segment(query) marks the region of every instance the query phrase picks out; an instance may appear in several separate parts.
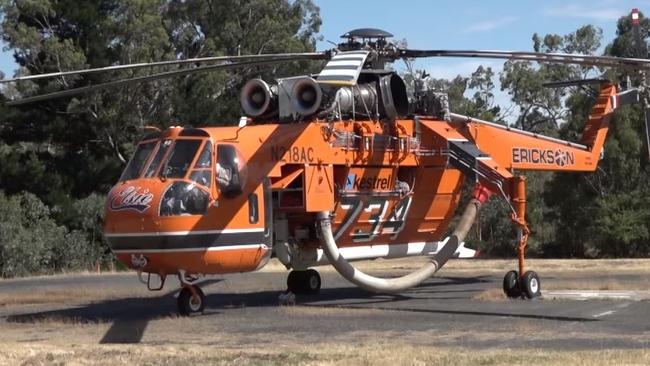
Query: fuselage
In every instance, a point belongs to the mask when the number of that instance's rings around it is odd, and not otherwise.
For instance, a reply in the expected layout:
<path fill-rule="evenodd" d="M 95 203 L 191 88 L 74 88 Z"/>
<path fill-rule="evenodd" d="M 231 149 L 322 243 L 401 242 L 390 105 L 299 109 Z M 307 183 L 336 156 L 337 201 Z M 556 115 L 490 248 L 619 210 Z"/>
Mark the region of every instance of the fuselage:
<path fill-rule="evenodd" d="M 288 267 L 298 269 L 325 263 L 315 228 L 315 214 L 325 211 L 332 213 L 333 236 L 346 259 L 360 259 L 434 254 L 440 249 L 442 240 L 459 201 L 464 177 L 470 177 L 513 204 L 517 217 L 523 219 L 525 212 L 525 192 L 522 180 L 513 178 L 513 170 L 590 171 L 596 170 L 612 112 L 616 106 L 616 87 L 606 84 L 602 88 L 585 128 L 580 145 L 457 115 L 448 121 L 419 117 L 388 122 L 366 121 L 319 121 L 192 129 L 174 128 L 143 138 L 119 181 L 109 194 L 106 206 L 105 234 L 113 251 L 122 262 L 136 270 L 164 275 L 181 272 L 203 274 L 251 271 L 263 266 L 273 253 Z"/>
<path fill-rule="evenodd" d="M 389 124 L 358 122 L 280 124 L 194 129 L 173 128 L 143 138 L 120 180 L 110 192 L 106 208 L 105 234 L 113 251 L 122 262 L 137 270 L 162 274 L 177 273 L 181 269 L 191 273 L 224 273 L 256 270 L 267 261 L 275 242 L 294 247 L 293 260 L 297 263 L 296 252 L 305 265 L 320 262 L 314 227 L 314 213 L 325 210 L 335 212 L 334 228 L 339 246 L 360 248 L 369 253 L 392 251 L 393 256 L 434 253 L 459 200 L 463 174 L 458 170 L 448 166 L 445 140 L 436 141 L 433 131 L 424 127 L 428 123 L 448 124 L 443 121 L 402 120 Z"/>

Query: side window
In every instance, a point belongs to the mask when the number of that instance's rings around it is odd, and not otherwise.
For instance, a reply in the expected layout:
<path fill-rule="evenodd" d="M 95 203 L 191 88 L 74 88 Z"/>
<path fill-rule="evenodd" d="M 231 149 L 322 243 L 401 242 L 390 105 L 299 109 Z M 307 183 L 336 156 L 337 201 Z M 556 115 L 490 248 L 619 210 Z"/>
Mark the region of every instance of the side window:
<path fill-rule="evenodd" d="M 233 145 L 218 145 L 217 150 L 216 179 L 220 192 L 227 197 L 233 197 L 241 193 L 245 184 L 246 176 L 246 163 L 241 155 Z"/>
<path fill-rule="evenodd" d="M 249 223 L 254 224 L 258 223 L 259 219 L 259 211 L 258 198 L 257 194 L 253 193 L 248 196 L 249 212 Z"/>

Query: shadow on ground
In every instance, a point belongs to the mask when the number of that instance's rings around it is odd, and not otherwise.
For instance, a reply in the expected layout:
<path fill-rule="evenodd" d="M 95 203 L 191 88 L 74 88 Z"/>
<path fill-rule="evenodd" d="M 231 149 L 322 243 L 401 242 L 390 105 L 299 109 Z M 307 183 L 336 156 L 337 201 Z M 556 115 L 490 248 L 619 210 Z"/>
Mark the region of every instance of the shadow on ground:
<path fill-rule="evenodd" d="M 484 277 L 439 277 L 434 281 L 430 281 L 402 294 L 390 295 L 373 294 L 355 287 L 324 288 L 318 295 L 297 296 L 295 304 L 317 308 L 354 309 L 372 309 L 419 313 L 465 315 L 491 317 L 504 317 L 575 322 L 588 322 L 597 320 L 589 318 L 554 316 L 508 312 L 504 307 L 503 311 L 469 311 L 459 310 L 450 302 L 447 308 L 439 308 L 446 303 L 438 303 L 436 309 L 418 308 L 411 306 L 413 300 L 456 300 L 473 302 L 472 295 L 482 289 L 450 289 L 446 286 L 469 285 L 491 282 Z M 111 326 L 99 342 L 103 344 L 137 343 L 141 341 L 148 324 L 151 320 L 177 316 L 176 301 L 175 296 L 178 291 L 174 290 L 157 297 L 139 298 L 127 298 L 73 306 L 65 309 L 27 313 L 7 317 L 5 321 L 15 323 L 36 323 L 49 320 L 68 321 L 71 323 L 89 323 L 112 322 Z M 244 307 L 251 308 L 278 307 L 278 291 L 262 291 L 247 293 L 216 293 L 206 295 L 208 313 L 200 316 L 215 316 L 226 312 L 231 309 Z"/>

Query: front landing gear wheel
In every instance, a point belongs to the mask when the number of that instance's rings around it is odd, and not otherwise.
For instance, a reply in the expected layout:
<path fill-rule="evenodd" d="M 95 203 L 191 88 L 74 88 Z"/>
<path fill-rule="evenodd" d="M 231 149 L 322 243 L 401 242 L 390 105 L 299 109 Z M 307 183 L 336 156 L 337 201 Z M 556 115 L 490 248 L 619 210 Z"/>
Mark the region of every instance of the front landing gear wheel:
<path fill-rule="evenodd" d="M 196 293 L 195 297 L 192 291 L 189 287 L 183 287 L 180 292 L 177 300 L 178 310 L 181 316 L 188 316 L 193 313 L 199 313 L 203 311 L 205 307 L 205 296 L 202 290 L 199 287 L 195 286 L 193 288 Z"/>
<path fill-rule="evenodd" d="M 291 271 L 287 279 L 287 286 L 289 291 L 298 294 L 315 294 L 319 292 L 321 285 L 321 278 L 318 272 L 312 269 L 309 269 L 305 271 Z"/>
<path fill-rule="evenodd" d="M 521 294 L 518 278 L 518 272 L 513 270 L 506 273 L 504 277 L 503 284 L 503 290 L 507 297 L 512 298 L 518 298 Z"/>
<path fill-rule="evenodd" d="M 539 277 L 537 273 L 533 271 L 527 271 L 524 275 L 521 280 L 521 286 L 520 284 L 522 294 L 528 299 L 532 299 L 541 296 L 541 283 Z"/>

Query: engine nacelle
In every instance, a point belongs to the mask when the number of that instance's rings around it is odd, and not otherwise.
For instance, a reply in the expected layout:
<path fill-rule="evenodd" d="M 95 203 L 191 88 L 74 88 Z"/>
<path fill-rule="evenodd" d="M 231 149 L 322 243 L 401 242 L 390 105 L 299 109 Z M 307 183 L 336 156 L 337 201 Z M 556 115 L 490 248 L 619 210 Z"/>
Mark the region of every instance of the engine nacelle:
<path fill-rule="evenodd" d="M 304 117 L 310 116 L 316 113 L 320 109 L 322 101 L 322 90 L 319 84 L 311 77 L 305 77 L 295 81 L 291 93 L 291 104 L 294 111 L 298 114 Z"/>
<path fill-rule="evenodd" d="M 380 108 L 381 115 L 391 120 L 408 113 L 409 103 L 405 84 L 402 78 L 394 73 L 382 76 L 379 78 Z"/>
<path fill-rule="evenodd" d="M 250 117 L 257 117 L 276 111 L 278 106 L 277 88 L 271 87 L 264 81 L 260 79 L 252 79 L 245 84 L 240 93 L 240 103 L 245 114 Z"/>

